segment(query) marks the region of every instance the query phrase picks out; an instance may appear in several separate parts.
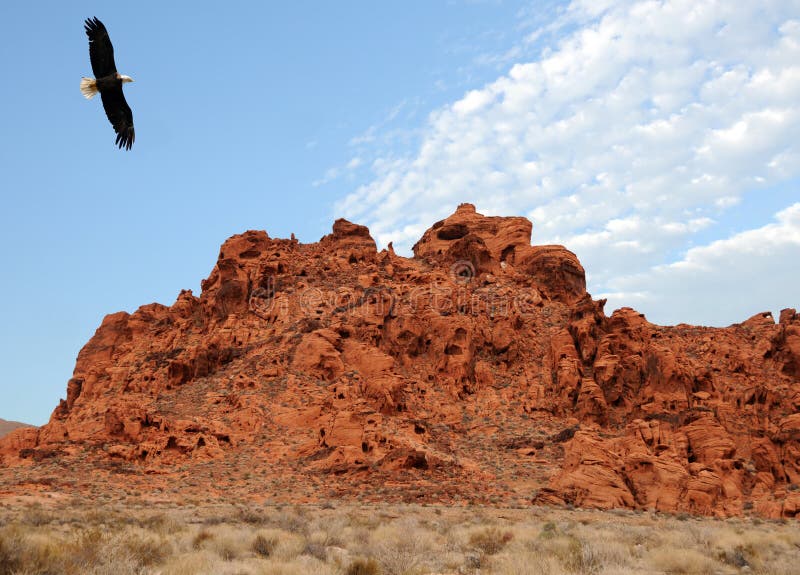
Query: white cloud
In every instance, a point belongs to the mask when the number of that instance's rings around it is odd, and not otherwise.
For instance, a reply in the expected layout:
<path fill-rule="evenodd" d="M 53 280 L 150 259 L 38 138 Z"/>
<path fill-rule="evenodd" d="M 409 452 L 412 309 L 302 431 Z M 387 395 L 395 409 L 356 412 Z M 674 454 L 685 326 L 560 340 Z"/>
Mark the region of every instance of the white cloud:
<path fill-rule="evenodd" d="M 472 90 L 461 100 L 455 103 L 452 107 L 453 111 L 460 115 L 464 115 L 476 112 L 487 106 L 491 101 L 493 97 L 490 91 L 482 90 Z"/>
<path fill-rule="evenodd" d="M 608 282 L 612 292 L 598 295 L 609 298 L 608 309 L 635 304 L 652 321 L 665 324 L 688 322 L 712 325 L 723 325 L 744 320 L 751 315 L 764 311 L 776 313 L 783 307 L 800 308 L 800 267 L 796 264 L 800 256 L 800 203 L 796 203 L 776 214 L 775 222 L 713 242 L 708 245 L 690 249 L 680 261 L 655 267 L 642 273 L 615 279 Z M 731 320 L 731 310 L 737 311 L 740 315 Z"/>
<path fill-rule="evenodd" d="M 534 222 L 534 243 L 560 242 L 577 253 L 588 272 L 592 292 L 611 292 L 614 278 L 629 277 L 665 263 L 691 246 L 697 233 L 708 235 L 743 198 L 800 176 L 800 0 L 744 0 L 737 2 L 687 0 L 595 2 L 574 1 L 556 20 L 529 34 L 527 43 L 561 30 L 562 38 L 542 50 L 538 60 L 517 63 L 504 75 L 429 115 L 418 147 L 409 155 L 397 157 L 395 149 L 372 163 L 373 179 L 339 202 L 336 212 L 369 226 L 377 240 L 407 250 L 428 225 L 451 212 L 459 202 L 471 201 L 487 214 L 526 215 Z"/>

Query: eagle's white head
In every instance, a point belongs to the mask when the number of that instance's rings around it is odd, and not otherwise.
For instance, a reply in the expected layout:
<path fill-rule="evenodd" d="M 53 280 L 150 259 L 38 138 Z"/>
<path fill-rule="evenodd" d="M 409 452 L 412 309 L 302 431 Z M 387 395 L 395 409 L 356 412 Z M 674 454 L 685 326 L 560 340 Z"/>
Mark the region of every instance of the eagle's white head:
<path fill-rule="evenodd" d="M 124 75 L 120 75 L 119 77 L 123 84 L 124 83 L 132 82 L 134 81 L 130 76 Z"/>

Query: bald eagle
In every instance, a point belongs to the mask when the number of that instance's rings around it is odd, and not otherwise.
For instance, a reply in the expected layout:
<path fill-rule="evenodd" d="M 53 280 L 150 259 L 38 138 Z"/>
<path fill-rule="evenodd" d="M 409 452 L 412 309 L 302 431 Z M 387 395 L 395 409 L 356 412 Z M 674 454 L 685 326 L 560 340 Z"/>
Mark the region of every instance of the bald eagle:
<path fill-rule="evenodd" d="M 85 30 L 89 40 L 89 49 L 91 65 L 95 78 L 82 78 L 80 85 L 81 92 L 87 99 L 91 99 L 99 92 L 107 116 L 117 135 L 115 144 L 120 148 L 130 149 L 134 142 L 135 136 L 132 112 L 123 95 L 122 84 L 133 81 L 132 77 L 118 74 L 114 60 L 113 47 L 106 29 L 102 22 L 95 17 L 85 21 Z"/>

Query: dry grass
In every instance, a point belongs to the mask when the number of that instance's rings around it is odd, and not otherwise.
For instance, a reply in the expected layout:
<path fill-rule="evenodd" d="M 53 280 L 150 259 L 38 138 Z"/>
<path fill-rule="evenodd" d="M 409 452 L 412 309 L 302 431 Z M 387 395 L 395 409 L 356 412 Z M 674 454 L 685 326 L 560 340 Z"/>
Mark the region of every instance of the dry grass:
<path fill-rule="evenodd" d="M 730 574 L 779 575 L 795 574 L 800 563 L 800 532 L 795 522 L 702 519 L 629 512 L 610 513 L 548 509 L 441 508 L 408 506 L 356 507 L 307 506 L 290 508 L 269 506 L 223 506 L 189 507 L 141 505 L 85 507 L 52 503 L 48 506 L 0 506 L 0 575 L 29 575 L 49 573 L 103 575 L 293 574 L 346 575 L 452 575 L 460 574 L 541 575 L 605 574 L 722 575 Z"/>

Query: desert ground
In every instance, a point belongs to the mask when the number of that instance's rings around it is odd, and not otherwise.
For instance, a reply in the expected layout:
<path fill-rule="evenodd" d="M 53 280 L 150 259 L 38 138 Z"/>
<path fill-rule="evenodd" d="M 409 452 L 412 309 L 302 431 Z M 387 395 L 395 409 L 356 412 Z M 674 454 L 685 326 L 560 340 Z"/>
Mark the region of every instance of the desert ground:
<path fill-rule="evenodd" d="M 800 530 L 794 520 L 718 519 L 623 510 L 607 512 L 542 507 L 518 508 L 419 506 L 378 506 L 326 504 L 299 506 L 188 502 L 184 504 L 138 500 L 110 500 L 99 494 L 96 500 L 7 500 L 0 504 L 0 574 L 134 574 L 395 575 L 472 574 L 529 575 L 603 574 L 616 575 L 653 574 L 797 574 L 800 563 Z"/>

